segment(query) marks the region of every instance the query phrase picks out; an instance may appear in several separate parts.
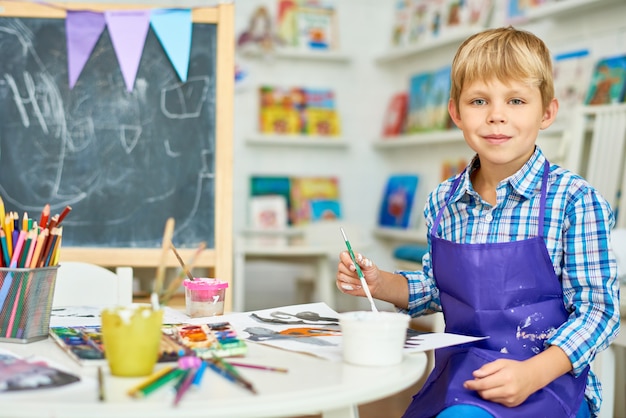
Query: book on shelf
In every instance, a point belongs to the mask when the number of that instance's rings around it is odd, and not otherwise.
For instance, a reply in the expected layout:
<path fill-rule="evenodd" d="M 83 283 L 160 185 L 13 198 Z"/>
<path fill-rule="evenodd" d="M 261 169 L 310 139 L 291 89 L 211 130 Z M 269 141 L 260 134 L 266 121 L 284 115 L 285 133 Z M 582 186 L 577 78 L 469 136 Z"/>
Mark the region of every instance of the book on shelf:
<path fill-rule="evenodd" d="M 429 129 L 428 123 L 428 119 L 426 111 L 428 103 L 428 96 L 430 85 L 432 81 L 432 72 L 422 72 L 411 76 L 409 83 L 407 119 L 406 122 L 406 132 L 409 133 L 423 132 Z"/>
<path fill-rule="evenodd" d="M 277 16 L 276 20 L 277 32 L 284 45 L 288 47 L 296 47 L 297 32 L 296 28 L 297 0 L 277 0 Z"/>
<path fill-rule="evenodd" d="M 162 336 L 159 351 L 158 362 L 174 362 L 191 349 L 197 357 L 211 358 L 213 354 L 221 357 L 242 356 L 247 353 L 247 346 L 244 340 L 239 338 L 233 327 L 227 322 L 197 325 L 189 324 L 163 324 L 162 329 Z M 105 351 L 100 326 L 96 325 L 89 326 L 65 326 L 51 327 L 49 333 L 52 338 L 73 360 L 82 365 L 106 365 Z"/>
<path fill-rule="evenodd" d="M 390 100 L 384 115 L 383 126 L 382 133 L 383 137 L 388 137 L 400 135 L 405 131 L 405 125 L 407 117 L 408 101 L 408 92 L 400 92 L 393 95 Z"/>
<path fill-rule="evenodd" d="M 311 213 L 311 222 L 321 222 L 329 220 L 336 220 L 342 218 L 341 211 L 341 205 L 338 199 L 314 199 L 310 201 Z"/>
<path fill-rule="evenodd" d="M 299 226 L 307 224 L 313 221 L 311 202 L 322 200 L 334 200 L 338 202 L 340 198 L 339 181 L 337 177 L 327 176 L 315 176 L 313 177 L 293 177 L 291 180 L 291 209 L 290 218 L 293 226 Z"/>
<path fill-rule="evenodd" d="M 600 59 L 596 64 L 593 71 L 590 85 L 585 100 L 585 104 L 590 105 L 597 105 L 617 103 L 623 102 L 626 94 L 626 55 L 610 57 Z"/>
<path fill-rule="evenodd" d="M 555 95 L 559 102 L 559 115 L 563 117 L 568 117 L 576 106 L 583 104 L 586 96 L 590 81 L 591 71 L 593 67 L 589 50 L 585 49 L 578 49 L 559 53 L 554 55 L 553 64 L 553 71 Z"/>
<path fill-rule="evenodd" d="M 253 237 L 253 241 L 258 245 L 287 245 L 287 237 L 278 235 L 263 234 L 263 232 L 279 231 L 287 229 L 288 225 L 288 211 L 287 200 L 284 195 L 270 194 L 271 195 L 254 196 L 250 197 L 249 204 L 249 225 L 257 234 Z"/>
<path fill-rule="evenodd" d="M 391 39 L 391 47 L 399 47 L 407 43 L 409 26 L 409 21 L 411 17 L 411 0 L 395 0 L 394 4 Z"/>
<path fill-rule="evenodd" d="M 379 227 L 388 227 L 405 229 L 410 227 L 414 217 L 412 213 L 414 209 L 418 189 L 419 179 L 418 175 L 414 174 L 393 174 L 389 176 L 382 194 L 378 223 Z"/>
<path fill-rule="evenodd" d="M 289 176 L 271 175 L 252 175 L 250 178 L 250 191 L 249 193 L 250 199 L 263 196 L 282 196 L 287 206 L 287 212 L 289 213 L 291 205 L 291 179 Z M 288 223 L 290 223 L 289 218 L 288 219 Z"/>
<path fill-rule="evenodd" d="M 339 43 L 336 12 L 334 2 L 329 1 L 297 0 L 277 0 L 277 17 L 276 22 L 279 35 L 285 46 L 305 51 L 333 50 L 338 48 Z"/>
<path fill-rule="evenodd" d="M 321 88 L 304 88 L 305 102 L 305 109 L 304 113 L 305 125 L 305 133 L 318 136 L 336 136 L 340 134 L 340 123 L 335 101 L 335 96 L 333 90 Z"/>
<path fill-rule="evenodd" d="M 303 130 L 302 112 L 304 100 L 304 94 L 301 89 L 291 88 L 284 88 L 273 86 L 264 85 L 259 88 L 259 129 L 261 133 L 268 134 L 281 134 L 292 135 L 301 134 Z"/>
<path fill-rule="evenodd" d="M 338 42 L 338 31 L 336 25 L 336 13 L 333 5 L 325 5 L 305 4 L 297 8 L 296 15 L 297 45 L 300 50 L 332 50 L 337 49 Z"/>
<path fill-rule="evenodd" d="M 336 107 L 334 90 L 326 88 L 280 87 L 266 85 L 259 88 L 259 131 L 264 134 L 326 136 L 336 136 L 340 134 L 340 119 Z"/>
<path fill-rule="evenodd" d="M 451 70 L 451 66 L 446 66 L 433 72 L 430 86 L 428 90 L 426 108 L 425 112 L 428 119 L 427 125 L 427 129 L 436 130 L 443 130 L 451 128 L 451 120 L 448 111 L 448 104 L 450 96 L 451 79 L 450 81 Z"/>
<path fill-rule="evenodd" d="M 471 29 L 480 29 L 486 27 L 493 9 L 493 0 L 399 0 L 394 3 L 394 15 L 392 27 L 392 46 L 397 47 L 424 42 L 456 32 L 465 32 Z"/>

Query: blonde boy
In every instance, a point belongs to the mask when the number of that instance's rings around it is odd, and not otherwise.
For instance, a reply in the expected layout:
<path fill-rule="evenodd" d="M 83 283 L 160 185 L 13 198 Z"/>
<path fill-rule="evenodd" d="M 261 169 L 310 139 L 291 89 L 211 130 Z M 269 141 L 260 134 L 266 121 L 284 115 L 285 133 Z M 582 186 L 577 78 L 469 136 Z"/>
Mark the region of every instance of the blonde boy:
<path fill-rule="evenodd" d="M 429 196 L 424 212 L 428 229 L 429 253 L 423 257 L 423 271 L 384 272 L 365 257 L 357 256 L 373 297 L 390 302 L 414 316 L 443 310 L 447 332 L 490 337 L 477 343 L 437 350 L 434 370 L 405 413 L 405 417 L 589 417 L 598 414 L 601 400 L 600 385 L 588 366 L 598 352 L 606 348 L 619 330 L 617 267 L 608 239 L 615 220 L 610 207 L 600 194 L 579 176 L 549 162 L 536 145 L 537 134 L 551 125 L 558 112 L 558 102 L 554 95 L 551 60 L 547 46 L 533 34 L 510 27 L 486 30 L 470 37 L 459 48 L 452 64 L 449 114 L 476 155 L 462 173 L 440 184 Z M 343 293 L 364 296 L 348 253 L 341 253 L 336 285 Z"/>

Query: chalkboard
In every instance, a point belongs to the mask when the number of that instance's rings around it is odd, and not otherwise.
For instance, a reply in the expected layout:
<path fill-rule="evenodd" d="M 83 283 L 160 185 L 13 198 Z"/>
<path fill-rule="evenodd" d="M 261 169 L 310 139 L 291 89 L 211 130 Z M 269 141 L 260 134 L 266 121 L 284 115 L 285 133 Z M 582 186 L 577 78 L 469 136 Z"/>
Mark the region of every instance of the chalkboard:
<path fill-rule="evenodd" d="M 0 17 L 0 193 L 7 208 L 37 218 L 44 205 L 50 202 L 53 215 L 69 204 L 73 209 L 64 222 L 63 246 L 91 247 L 160 248 L 166 218 L 175 217 L 176 225 L 173 241 L 179 247 L 193 247 L 203 240 L 209 249 L 215 246 L 216 167 L 216 72 L 217 24 L 194 23 L 188 81 L 181 83 L 153 31 L 149 30 L 133 91 L 128 93 L 107 29 L 103 33 L 73 89 L 69 90 L 64 19 L 46 18 Z"/>

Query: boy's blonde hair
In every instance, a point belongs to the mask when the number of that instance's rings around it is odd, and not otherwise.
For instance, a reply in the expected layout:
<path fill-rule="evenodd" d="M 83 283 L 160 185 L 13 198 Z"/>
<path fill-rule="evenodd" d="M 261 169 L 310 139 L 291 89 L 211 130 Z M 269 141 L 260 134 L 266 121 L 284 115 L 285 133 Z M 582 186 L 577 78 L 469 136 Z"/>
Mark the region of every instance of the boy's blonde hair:
<path fill-rule="evenodd" d="M 548 49 L 542 40 L 530 32 L 519 30 L 510 26 L 506 27 L 486 30 L 471 36 L 462 43 L 453 60 L 451 72 L 451 98 L 458 108 L 460 95 L 463 87 L 476 81 L 487 81 L 494 77 L 505 83 L 513 80 L 532 84 L 537 86 L 541 93 L 544 111 L 554 96 L 553 74 L 551 57 Z"/>

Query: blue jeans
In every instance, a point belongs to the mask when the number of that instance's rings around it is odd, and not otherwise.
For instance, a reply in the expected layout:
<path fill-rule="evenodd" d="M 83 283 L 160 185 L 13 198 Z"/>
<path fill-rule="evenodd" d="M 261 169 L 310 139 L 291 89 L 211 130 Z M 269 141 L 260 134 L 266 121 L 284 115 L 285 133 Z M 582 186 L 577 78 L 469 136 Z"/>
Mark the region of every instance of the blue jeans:
<path fill-rule="evenodd" d="M 493 418 L 493 416 L 485 410 L 479 407 L 473 405 L 459 404 L 445 409 L 438 414 L 436 418 L 453 418 L 457 417 L 470 418 Z M 590 418 L 590 413 L 589 406 L 584 399 L 575 418 Z"/>

